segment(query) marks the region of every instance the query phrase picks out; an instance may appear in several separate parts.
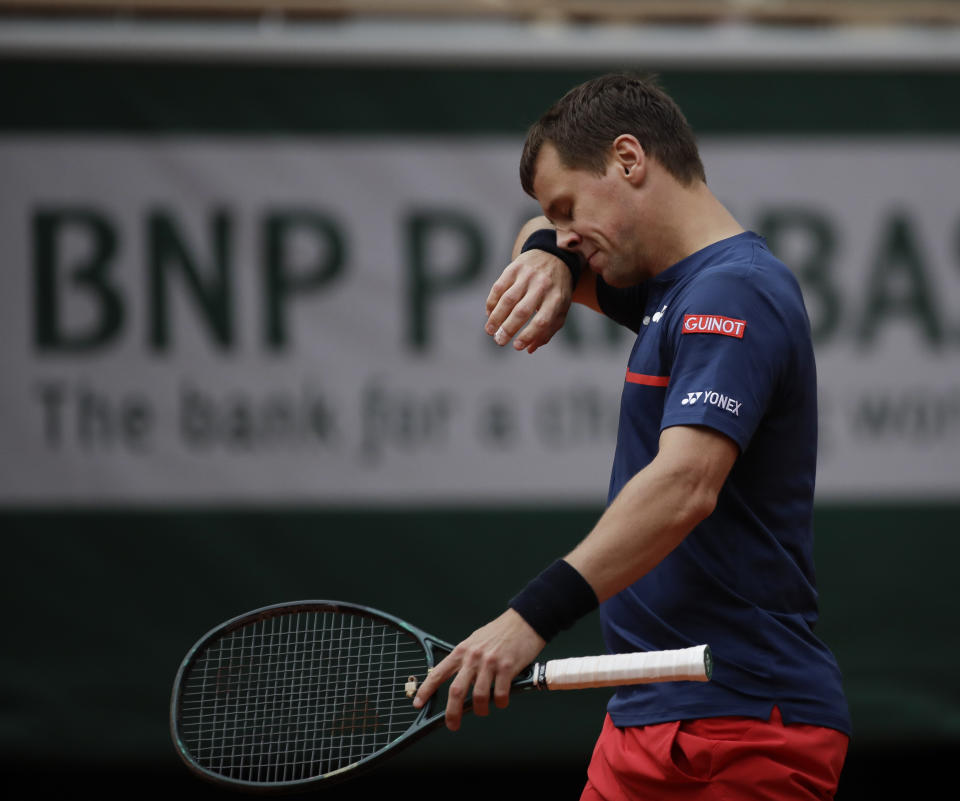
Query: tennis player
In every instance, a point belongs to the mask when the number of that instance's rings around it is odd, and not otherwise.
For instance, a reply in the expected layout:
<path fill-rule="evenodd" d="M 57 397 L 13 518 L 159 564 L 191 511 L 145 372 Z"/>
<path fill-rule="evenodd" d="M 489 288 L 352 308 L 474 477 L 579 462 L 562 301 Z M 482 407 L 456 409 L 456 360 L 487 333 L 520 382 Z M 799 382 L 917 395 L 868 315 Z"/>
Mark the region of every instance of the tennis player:
<path fill-rule="evenodd" d="M 477 715 L 488 714 L 490 702 L 506 707 L 510 680 L 535 658 L 546 642 L 599 604 L 604 639 L 611 652 L 675 649 L 708 642 L 716 658 L 712 682 L 623 686 L 613 697 L 590 764 L 582 799 L 833 799 L 847 750 L 850 721 L 837 662 L 813 631 L 818 614 L 814 572 L 812 519 L 817 440 L 816 372 L 808 318 L 797 281 L 757 235 L 744 229 L 709 190 L 693 133 L 677 105 L 651 81 L 615 73 L 586 82 L 567 93 L 530 129 L 521 158 L 521 184 L 545 212 L 520 230 L 513 260 L 493 286 L 487 302 L 487 331 L 498 343 L 533 353 L 558 331 L 574 299 L 636 331 L 622 392 L 619 431 L 605 513 L 578 546 L 531 581 L 498 618 L 467 637 L 431 674 L 414 699 L 417 707 L 451 676 L 446 723 L 457 730 L 469 692 Z"/>

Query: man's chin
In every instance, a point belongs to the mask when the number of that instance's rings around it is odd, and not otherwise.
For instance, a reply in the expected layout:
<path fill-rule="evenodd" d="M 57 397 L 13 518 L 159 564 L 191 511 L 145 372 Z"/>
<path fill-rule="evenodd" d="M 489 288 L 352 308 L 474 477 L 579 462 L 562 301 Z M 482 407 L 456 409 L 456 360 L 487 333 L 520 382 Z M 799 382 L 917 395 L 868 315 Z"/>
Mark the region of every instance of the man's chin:
<path fill-rule="evenodd" d="M 594 271 L 604 282 L 606 284 L 614 288 L 626 288 L 635 284 L 636 282 L 631 281 L 622 276 L 612 274 L 607 270 L 602 268 Z"/>
<path fill-rule="evenodd" d="M 607 262 L 600 266 L 595 266 L 587 262 L 590 269 L 609 286 L 614 288 L 623 289 L 636 286 L 645 280 L 644 276 L 638 275 L 636 271 L 629 270 L 625 271 L 615 269 L 611 269 L 611 264 Z"/>

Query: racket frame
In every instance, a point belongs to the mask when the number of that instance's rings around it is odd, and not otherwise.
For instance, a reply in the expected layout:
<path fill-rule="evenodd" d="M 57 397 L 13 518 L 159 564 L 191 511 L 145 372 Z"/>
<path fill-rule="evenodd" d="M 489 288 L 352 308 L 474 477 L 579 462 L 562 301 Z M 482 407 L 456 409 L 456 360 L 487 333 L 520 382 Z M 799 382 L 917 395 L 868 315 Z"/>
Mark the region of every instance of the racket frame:
<path fill-rule="evenodd" d="M 412 636 L 424 650 L 428 670 L 434 667 L 455 647 L 396 616 L 368 606 L 333 600 L 305 600 L 273 604 L 248 611 L 221 623 L 204 634 L 189 650 L 180 665 L 175 678 L 170 702 L 169 719 L 171 737 L 178 754 L 189 770 L 201 778 L 225 787 L 263 793 L 297 792 L 313 785 L 328 785 L 354 776 L 383 759 L 412 744 L 444 722 L 445 710 L 434 711 L 441 696 L 435 693 L 420 710 L 405 732 L 385 746 L 353 763 L 313 777 L 287 781 L 254 782 L 222 775 L 203 766 L 194 757 L 184 742 L 180 729 L 182 694 L 185 676 L 204 651 L 219 639 L 242 627 L 276 617 L 305 612 L 323 612 L 360 615 L 400 629 Z M 511 692 L 536 688 L 534 681 L 534 666 L 530 666 L 514 680 Z M 473 705 L 469 697 L 464 704 L 465 711 Z"/>

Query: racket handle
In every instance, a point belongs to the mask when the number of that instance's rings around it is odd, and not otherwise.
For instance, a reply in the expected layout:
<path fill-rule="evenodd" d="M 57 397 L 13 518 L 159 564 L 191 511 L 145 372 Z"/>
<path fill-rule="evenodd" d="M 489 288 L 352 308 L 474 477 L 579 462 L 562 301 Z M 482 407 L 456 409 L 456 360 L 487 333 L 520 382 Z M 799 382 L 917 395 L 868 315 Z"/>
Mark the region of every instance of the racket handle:
<path fill-rule="evenodd" d="M 708 644 L 683 649 L 617 654 L 599 656 L 559 659 L 537 664 L 534 669 L 534 684 L 539 688 L 553 690 L 588 688 L 668 681 L 708 681 L 712 673 L 712 656 Z"/>

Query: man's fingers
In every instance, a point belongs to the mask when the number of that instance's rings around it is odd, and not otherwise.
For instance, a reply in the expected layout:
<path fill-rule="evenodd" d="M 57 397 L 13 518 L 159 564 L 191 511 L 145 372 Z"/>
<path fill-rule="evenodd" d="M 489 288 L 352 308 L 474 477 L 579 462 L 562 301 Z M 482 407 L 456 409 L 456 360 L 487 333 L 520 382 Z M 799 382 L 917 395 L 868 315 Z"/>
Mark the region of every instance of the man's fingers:
<path fill-rule="evenodd" d="M 421 709 L 443 682 L 459 668 L 459 660 L 454 658 L 454 654 L 450 654 L 430 671 L 424 681 L 420 686 L 414 698 L 413 703 L 414 708 Z"/>
<path fill-rule="evenodd" d="M 555 257 L 540 253 L 537 261 L 530 259 L 522 264 L 518 261 L 512 262 L 494 285 L 487 302 L 488 317 L 485 329 L 498 345 L 504 346 L 513 340 L 515 350 L 527 350 L 531 353 L 548 342 L 564 323 L 570 304 L 569 291 L 562 280 L 566 274 L 566 267 Z M 557 268 L 563 272 L 558 277 Z"/>
<path fill-rule="evenodd" d="M 419 710 L 445 681 L 456 673 L 455 679 L 451 682 L 447 696 L 447 706 L 445 712 L 446 725 L 453 732 L 459 728 L 462 718 L 464 705 L 469 697 L 477 672 L 475 661 L 470 658 L 469 654 L 465 655 L 461 648 L 457 648 L 428 673 L 427 677 L 421 685 L 413 701 L 413 707 Z M 487 704 L 489 697 L 489 688 L 487 694 Z"/>
<path fill-rule="evenodd" d="M 421 685 L 412 703 L 416 709 L 421 708 L 447 678 L 456 673 L 447 693 L 447 704 L 445 712 L 445 723 L 449 730 L 454 731 L 459 730 L 464 712 L 464 706 L 470 698 L 474 713 L 480 716 L 489 715 L 491 691 L 495 677 L 495 669 L 488 663 L 484 663 L 479 656 L 458 658 L 455 651 L 433 669 Z M 497 675 L 496 680 L 509 691 L 510 677 L 506 676 L 501 683 L 501 677 Z M 498 707 L 507 706 L 499 696 L 496 702 Z"/>
<path fill-rule="evenodd" d="M 486 309 L 488 316 L 492 313 L 500 301 L 503 294 L 514 284 L 519 266 L 515 260 L 507 266 L 492 286 L 485 303 Z"/>
<path fill-rule="evenodd" d="M 528 282 L 520 280 L 511 284 L 501 293 L 493 309 L 489 311 L 485 330 L 500 345 L 505 345 L 535 309 L 529 311 L 524 319 L 517 323 L 515 317 L 518 305 L 526 302 L 528 310 L 530 305 L 529 295 L 530 289 Z"/>
<path fill-rule="evenodd" d="M 473 690 L 473 709 L 476 714 L 480 716 L 485 716 L 489 714 L 489 705 L 491 690 L 495 675 L 495 665 L 492 665 L 488 662 L 483 662 L 478 671 Z"/>
<path fill-rule="evenodd" d="M 560 303 L 547 301 L 537 312 L 522 331 L 517 334 L 514 343 L 514 348 L 519 351 L 525 349 L 532 353 L 539 347 L 548 343 L 553 336 L 564 324 L 567 312 L 567 308 L 560 308 Z"/>
<path fill-rule="evenodd" d="M 486 310 L 488 317 L 486 328 L 487 333 L 494 337 L 502 329 L 507 333 L 507 340 L 497 342 L 504 345 L 538 308 L 545 295 L 555 285 L 557 278 L 553 272 L 558 264 L 563 272 L 567 269 L 557 257 L 540 251 L 531 251 L 523 254 L 508 265 L 492 287 L 486 301 Z M 507 320 L 522 301 L 526 304 L 526 314 L 519 323 Z"/>
<path fill-rule="evenodd" d="M 463 706 L 470 694 L 470 690 L 476 671 L 470 666 L 463 666 L 450 686 L 448 693 L 448 700 L 445 715 L 445 722 L 447 727 L 451 732 L 459 729 L 463 713 Z"/>
<path fill-rule="evenodd" d="M 421 708 L 436 690 L 438 685 L 456 673 L 449 687 L 445 716 L 447 727 L 454 731 L 459 728 L 466 703 L 473 692 L 472 703 L 474 711 L 481 716 L 489 713 L 491 690 L 497 707 L 506 707 L 513 677 L 543 649 L 545 642 L 513 609 L 507 609 L 502 615 L 476 631 L 466 640 L 462 642 L 428 675 L 414 700 L 414 707 Z"/>
<path fill-rule="evenodd" d="M 490 325 L 497 325 L 494 337 L 497 344 L 502 346 L 507 344 L 531 319 L 538 311 L 544 299 L 546 287 L 542 281 L 532 281 L 529 285 L 522 289 L 517 284 L 504 293 L 494 315 L 489 320 Z M 505 313 L 505 318 L 498 313 Z"/>

